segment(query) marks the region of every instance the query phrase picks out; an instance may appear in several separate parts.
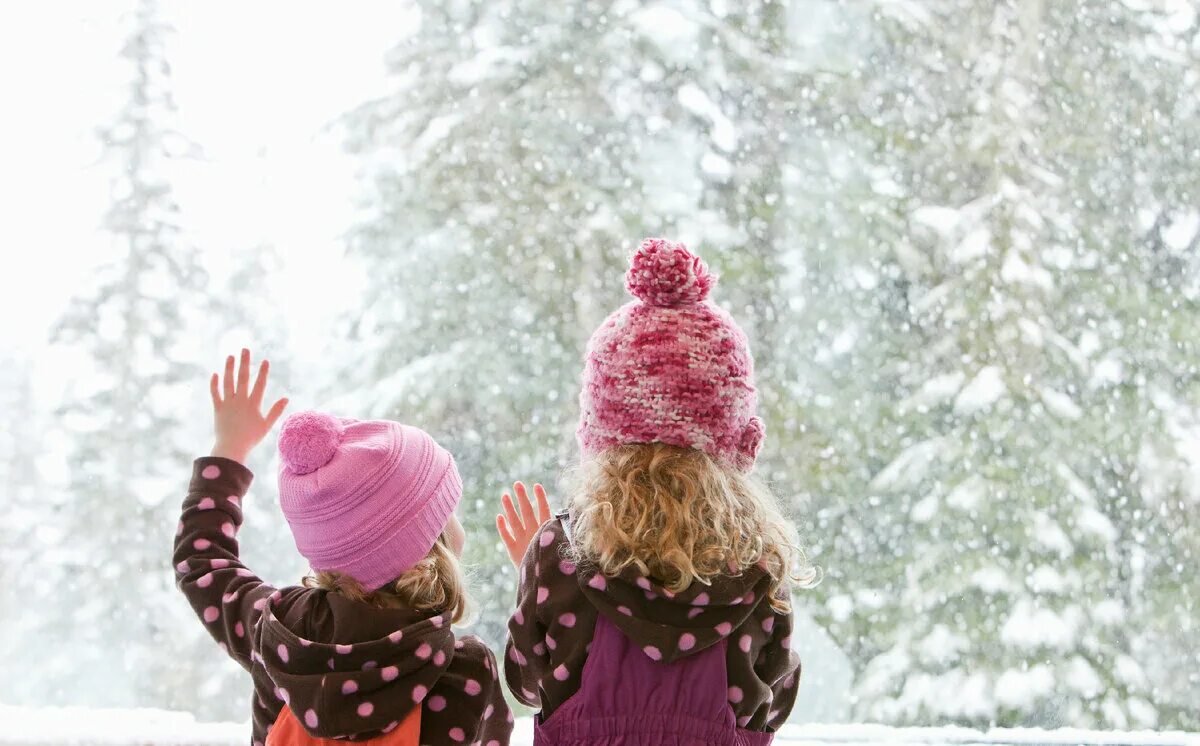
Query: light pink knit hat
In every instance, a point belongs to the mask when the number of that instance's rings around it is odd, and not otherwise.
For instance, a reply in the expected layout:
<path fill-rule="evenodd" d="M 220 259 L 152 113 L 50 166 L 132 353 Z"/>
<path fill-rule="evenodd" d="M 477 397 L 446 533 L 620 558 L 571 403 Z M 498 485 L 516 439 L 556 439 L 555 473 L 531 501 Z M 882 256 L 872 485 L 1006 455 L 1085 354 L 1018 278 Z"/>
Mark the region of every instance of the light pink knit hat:
<path fill-rule="evenodd" d="M 397 578 L 428 554 L 461 499 L 462 483 L 451 454 L 420 429 L 390 421 L 362 421 L 315 412 L 300 412 L 289 417 L 283 424 L 279 440 L 280 455 L 279 490 L 282 510 L 292 530 L 297 548 L 315 571 L 339 571 L 357 580 L 366 590 L 375 590 Z"/>
<path fill-rule="evenodd" d="M 689 252 L 683 244 L 656 238 L 644 240 L 632 259 L 626 278 L 627 289 L 637 298 L 610 315 L 594 333 L 588 345 L 580 402 L 582 413 L 577 435 L 583 453 L 588 456 L 618 445 L 656 442 L 699 449 L 744 471 L 752 467 L 764 435 L 763 422 L 755 415 L 757 396 L 753 380 L 753 362 L 745 334 L 725 311 L 706 300 L 716 281 L 702 260 Z"/>

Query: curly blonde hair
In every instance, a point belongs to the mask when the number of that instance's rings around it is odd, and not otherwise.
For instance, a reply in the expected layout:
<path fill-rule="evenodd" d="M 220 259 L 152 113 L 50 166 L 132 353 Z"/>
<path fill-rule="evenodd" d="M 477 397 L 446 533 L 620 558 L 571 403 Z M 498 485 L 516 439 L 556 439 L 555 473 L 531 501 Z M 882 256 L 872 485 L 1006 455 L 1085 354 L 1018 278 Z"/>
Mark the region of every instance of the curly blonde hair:
<path fill-rule="evenodd" d="M 812 587 L 820 581 L 820 570 L 808 563 L 792 524 L 784 518 L 770 489 L 757 478 L 724 465 L 699 450 L 656 443 L 621 446 L 604 451 L 586 460 L 576 471 L 569 501 L 574 560 L 594 566 L 605 575 L 614 576 L 631 567 L 664 583 L 673 593 L 683 592 L 695 581 L 706 585 L 719 575 L 736 575 L 757 565 L 769 574 L 771 606 L 783 613 L 790 611 L 790 597 L 781 591 L 789 581 L 797 587 Z"/>
<path fill-rule="evenodd" d="M 460 622 L 468 611 L 465 579 L 459 559 L 451 549 L 447 535 L 444 531 L 435 542 L 429 553 L 413 567 L 388 584 L 374 591 L 368 591 L 352 577 L 335 571 L 317 571 L 303 580 L 304 586 L 338 593 L 352 600 L 378 608 L 409 608 L 424 611 L 439 612 L 447 616 L 452 624 Z"/>

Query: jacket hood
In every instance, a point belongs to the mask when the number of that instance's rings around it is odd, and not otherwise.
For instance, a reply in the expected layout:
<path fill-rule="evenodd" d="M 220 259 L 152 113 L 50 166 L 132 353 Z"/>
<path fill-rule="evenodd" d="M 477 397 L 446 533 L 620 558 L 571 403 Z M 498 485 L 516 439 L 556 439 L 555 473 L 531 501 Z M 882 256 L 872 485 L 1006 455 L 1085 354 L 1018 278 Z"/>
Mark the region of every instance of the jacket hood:
<path fill-rule="evenodd" d="M 446 671 L 455 655 L 455 636 L 449 622 L 439 615 L 406 609 L 371 609 L 365 614 L 363 605 L 333 593 L 325 594 L 327 614 L 294 619 L 277 616 L 272 602 L 268 602 L 259 627 L 261 662 L 276 688 L 275 694 L 286 703 L 310 735 L 322 738 L 353 737 L 389 731 L 413 706 L 417 707 Z"/>
<path fill-rule="evenodd" d="M 673 593 L 656 580 L 641 574 L 631 567 L 616 577 L 607 577 L 590 568 L 580 567 L 577 576 L 582 592 L 596 609 L 655 660 L 671 661 L 697 653 L 732 636 L 761 604 L 769 603 L 770 577 L 761 568 L 753 568 L 737 576 L 719 576 L 706 585 L 695 581 L 685 592 Z"/>

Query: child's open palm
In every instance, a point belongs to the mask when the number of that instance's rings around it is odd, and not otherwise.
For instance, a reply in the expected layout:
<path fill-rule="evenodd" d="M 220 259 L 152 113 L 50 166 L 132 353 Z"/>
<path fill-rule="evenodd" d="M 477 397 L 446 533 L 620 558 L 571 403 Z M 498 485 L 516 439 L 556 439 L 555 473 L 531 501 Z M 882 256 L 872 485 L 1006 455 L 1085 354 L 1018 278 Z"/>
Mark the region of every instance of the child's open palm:
<path fill-rule="evenodd" d="M 263 398 L 269 375 L 269 361 L 262 360 L 255 382 L 250 386 L 250 350 L 242 349 L 240 363 L 235 374 L 235 360 L 232 355 L 227 358 L 224 371 L 223 392 L 219 388 L 219 375 L 214 373 L 210 382 L 210 386 L 214 410 L 216 441 L 212 454 L 244 463 L 249 452 L 266 436 L 287 406 L 288 398 L 282 398 L 275 402 L 264 416 L 261 411 Z"/>
<path fill-rule="evenodd" d="M 541 484 L 534 484 L 534 492 L 537 504 L 536 514 L 523 483 L 519 481 L 514 484 L 514 491 L 517 496 L 519 509 L 514 506 L 512 498 L 507 491 L 502 496 L 504 513 L 497 516 L 497 529 L 513 564 L 519 567 L 526 550 L 541 525 L 550 520 L 551 515 L 545 490 Z"/>

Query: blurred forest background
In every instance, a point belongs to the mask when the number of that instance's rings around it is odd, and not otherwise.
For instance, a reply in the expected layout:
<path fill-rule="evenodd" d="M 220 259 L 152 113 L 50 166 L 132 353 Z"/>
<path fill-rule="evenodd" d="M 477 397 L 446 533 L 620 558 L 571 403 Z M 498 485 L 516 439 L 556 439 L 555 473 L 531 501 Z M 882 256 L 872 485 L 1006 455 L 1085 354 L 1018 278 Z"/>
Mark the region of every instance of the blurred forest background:
<path fill-rule="evenodd" d="M 205 374 L 239 343 L 273 357 L 278 387 L 300 405 L 411 422 L 432 431 L 460 460 L 480 635 L 499 645 L 512 599 L 514 577 L 491 531 L 497 492 L 514 478 L 552 480 L 572 461 L 582 347 L 594 326 L 622 301 L 625 257 L 644 235 L 683 239 L 722 276 L 714 297 L 745 325 L 755 352 L 768 436 L 760 463 L 828 577 L 796 602 L 850 662 L 849 719 L 890 723 L 1200 729 L 1200 520 L 1200 5 L 1190 0 L 958 0 L 570 2 L 410 2 L 379 58 L 385 89 L 337 115 L 331 127 L 356 175 L 355 205 L 338 238 L 343 251 L 311 292 L 341 302 L 332 323 L 310 329 L 287 321 L 302 312 L 269 292 L 296 257 L 294 247 L 249 234 L 217 260 L 202 247 L 174 179 L 205 160 L 175 99 L 171 49 L 190 29 L 152 0 L 140 0 L 122 18 L 123 98 L 98 131 L 112 201 L 103 217 L 62 204 L 62 220 L 98 225 L 112 256 L 80 274 L 43 345 L 60 357 L 64 384 L 49 406 L 31 393 L 38 348 L 4 346 L 0 392 L 11 426 L 0 434 L 0 475 L 9 493 L 0 521 L 0 653 L 5 663 L 0 702 L 169 707 L 234 721 L 247 717 L 248 679 L 208 639 L 172 585 L 169 549 L 192 458 L 210 447 Z M 271 442 L 257 452 L 242 551 L 267 580 L 290 584 L 304 573 L 276 506 Z M 820 663 L 808 663 L 805 683 L 819 689 Z"/>

